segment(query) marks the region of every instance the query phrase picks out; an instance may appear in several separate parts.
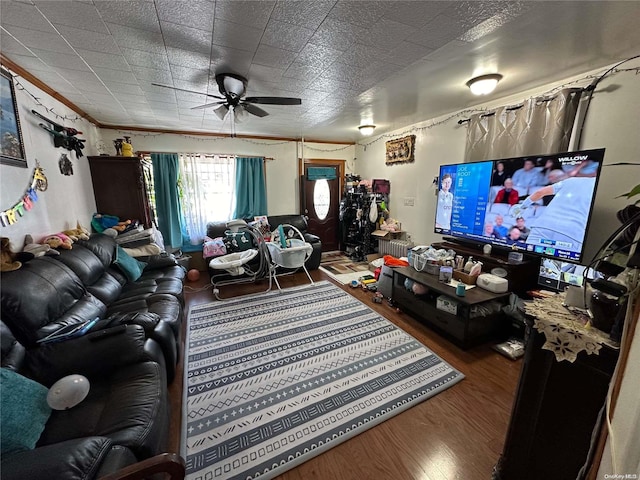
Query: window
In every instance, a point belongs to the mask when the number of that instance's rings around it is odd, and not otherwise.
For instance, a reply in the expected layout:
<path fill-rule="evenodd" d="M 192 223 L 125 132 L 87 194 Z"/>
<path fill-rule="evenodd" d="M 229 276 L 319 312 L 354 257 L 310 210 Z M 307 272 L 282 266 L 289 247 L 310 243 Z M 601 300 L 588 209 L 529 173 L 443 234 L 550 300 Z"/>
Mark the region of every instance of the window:
<path fill-rule="evenodd" d="M 206 233 L 206 222 L 225 221 L 230 220 L 234 201 L 235 177 L 235 156 L 229 155 L 205 154 L 180 154 L 180 198 L 185 220 L 186 230 L 192 244 L 201 243 Z"/>

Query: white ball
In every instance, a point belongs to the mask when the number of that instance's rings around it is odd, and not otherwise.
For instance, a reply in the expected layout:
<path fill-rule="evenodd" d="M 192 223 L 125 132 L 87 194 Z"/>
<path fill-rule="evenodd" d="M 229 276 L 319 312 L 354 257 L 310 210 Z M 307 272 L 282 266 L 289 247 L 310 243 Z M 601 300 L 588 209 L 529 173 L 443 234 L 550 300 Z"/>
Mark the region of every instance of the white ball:
<path fill-rule="evenodd" d="M 85 399 L 88 394 L 90 388 L 90 384 L 87 378 L 81 375 L 74 374 L 62 378 L 53 384 L 49 390 L 47 396 L 47 402 L 50 407 L 55 410 L 63 410 L 71 408 L 75 406 Z"/>

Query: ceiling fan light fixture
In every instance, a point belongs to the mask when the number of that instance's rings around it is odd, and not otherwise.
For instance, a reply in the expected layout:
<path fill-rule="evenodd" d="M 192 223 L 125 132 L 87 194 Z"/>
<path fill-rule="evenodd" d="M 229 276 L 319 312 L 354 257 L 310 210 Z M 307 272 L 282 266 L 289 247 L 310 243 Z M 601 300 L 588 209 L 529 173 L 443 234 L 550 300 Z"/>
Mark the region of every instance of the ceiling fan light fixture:
<path fill-rule="evenodd" d="M 374 131 L 376 127 L 377 126 L 370 124 L 366 125 L 362 125 L 358 126 L 358 128 L 360 132 L 363 136 L 370 136 Z"/>
<path fill-rule="evenodd" d="M 221 105 L 221 106 L 217 108 L 213 111 L 220 120 L 224 120 L 224 119 L 227 114 L 229 110 L 229 108 L 225 105 Z"/>
<path fill-rule="evenodd" d="M 486 74 L 488 75 L 483 75 L 470 79 L 466 84 L 474 95 L 486 95 L 494 91 L 498 83 L 503 77 L 502 75 L 498 74 Z"/>

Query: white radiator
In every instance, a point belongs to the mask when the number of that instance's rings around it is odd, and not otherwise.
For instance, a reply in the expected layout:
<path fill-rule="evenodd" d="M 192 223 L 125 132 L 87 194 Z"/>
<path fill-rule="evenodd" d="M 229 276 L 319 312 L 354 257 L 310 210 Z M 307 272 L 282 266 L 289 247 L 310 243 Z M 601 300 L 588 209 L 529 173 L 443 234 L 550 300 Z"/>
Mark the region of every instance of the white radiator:
<path fill-rule="evenodd" d="M 408 250 L 414 246 L 413 242 L 406 240 L 393 239 L 389 240 L 385 239 L 378 239 L 378 253 L 384 255 L 391 255 L 397 258 L 406 257 Z"/>

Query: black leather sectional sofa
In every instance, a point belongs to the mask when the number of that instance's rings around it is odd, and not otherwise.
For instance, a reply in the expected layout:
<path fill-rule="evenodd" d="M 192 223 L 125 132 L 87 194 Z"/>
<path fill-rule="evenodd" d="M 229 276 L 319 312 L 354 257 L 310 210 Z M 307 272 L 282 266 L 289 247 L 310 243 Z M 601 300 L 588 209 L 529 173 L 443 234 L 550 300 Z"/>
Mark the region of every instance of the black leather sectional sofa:
<path fill-rule="evenodd" d="M 0 467 L 3 479 L 94 479 L 155 456 L 166 450 L 169 424 L 169 404 L 166 385 L 173 379 L 178 358 L 183 310 L 182 283 L 185 273 L 172 256 L 163 255 L 150 258 L 137 281 L 130 281 L 116 264 L 116 243 L 111 237 L 96 234 L 88 240 L 79 242 L 56 257 L 40 257 L 25 263 L 21 269 L 1 274 L 2 320 L 0 330 L 3 369 L 11 370 L 48 388 L 61 378 L 71 374 L 85 375 L 91 386 L 87 398 L 71 409 L 51 412 L 34 449 L 3 453 Z M 56 343 L 38 343 L 40 339 L 63 326 L 95 319 L 100 319 L 86 335 Z"/>

